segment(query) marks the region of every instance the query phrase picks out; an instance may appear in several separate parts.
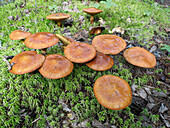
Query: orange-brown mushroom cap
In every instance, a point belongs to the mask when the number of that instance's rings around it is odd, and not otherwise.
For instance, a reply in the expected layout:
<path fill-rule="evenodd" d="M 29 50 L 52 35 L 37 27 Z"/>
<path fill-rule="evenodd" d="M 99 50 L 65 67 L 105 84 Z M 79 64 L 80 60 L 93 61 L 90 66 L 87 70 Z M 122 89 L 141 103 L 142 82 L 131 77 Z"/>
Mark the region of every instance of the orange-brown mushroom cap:
<path fill-rule="evenodd" d="M 133 48 L 126 49 L 123 54 L 123 55 L 128 62 L 136 66 L 147 68 L 154 68 L 156 65 L 156 59 L 154 55 L 148 51 L 140 47 L 131 47 Z"/>
<path fill-rule="evenodd" d="M 39 71 L 44 77 L 52 79 L 57 79 L 62 78 L 68 75 L 72 72 L 74 66 L 73 63 L 63 56 L 58 54 L 50 54 L 52 55 L 47 55 L 45 61 L 43 65 L 39 70 Z"/>
<path fill-rule="evenodd" d="M 61 21 L 66 19 L 70 17 L 70 15 L 65 13 L 57 13 L 53 14 L 46 16 L 46 19 L 57 21 Z"/>
<path fill-rule="evenodd" d="M 11 61 L 10 62 L 11 65 L 13 63 L 15 65 L 13 65 L 11 70 L 8 71 L 14 74 L 23 74 L 31 72 L 37 69 L 42 66 L 43 63 L 45 59 L 45 56 L 41 55 L 42 54 L 37 54 L 37 52 L 35 51 L 27 51 L 20 53 L 13 57 Z"/>
<path fill-rule="evenodd" d="M 23 31 L 21 30 L 16 30 L 12 32 L 9 36 L 10 39 L 13 40 L 19 40 L 24 39 L 30 36 L 31 34 L 32 36 L 32 33 Z"/>
<path fill-rule="evenodd" d="M 89 7 L 91 8 L 87 8 L 83 9 L 83 11 L 93 16 L 94 15 L 98 14 L 99 13 L 103 12 L 103 10 L 97 9 L 93 7 Z"/>
<path fill-rule="evenodd" d="M 112 67 L 114 63 L 113 59 L 109 56 L 99 52 L 98 51 L 96 57 L 92 60 L 90 62 L 86 63 L 86 65 L 94 70 L 101 71 L 107 70 L 111 68 Z"/>
<path fill-rule="evenodd" d="M 128 83 L 123 79 L 119 77 L 111 75 L 104 75 L 96 80 L 93 88 L 94 94 L 99 103 L 103 106 L 109 109 L 116 110 L 120 110 L 125 108 L 130 105 L 130 104 L 132 100 L 132 94 L 131 89 Z"/>
<path fill-rule="evenodd" d="M 95 39 L 92 40 L 92 44 L 96 49 L 96 50 L 105 54 L 110 54 L 114 55 L 119 53 L 125 49 L 127 45 L 125 41 L 120 37 L 115 35 L 111 35 L 105 34 L 107 35 L 99 35 L 93 38 Z"/>
<path fill-rule="evenodd" d="M 65 56 L 71 61 L 77 63 L 83 63 L 87 62 L 91 60 L 96 56 L 96 52 L 95 48 L 91 45 L 86 43 L 72 42 L 74 43 L 71 43 L 65 47 L 64 52 Z"/>
<path fill-rule="evenodd" d="M 40 32 L 38 33 L 32 34 L 30 37 L 26 38 L 25 43 L 26 46 L 33 49 L 42 49 L 50 47 L 58 43 L 59 42 L 59 38 L 55 35 L 51 33 L 45 32 Z"/>

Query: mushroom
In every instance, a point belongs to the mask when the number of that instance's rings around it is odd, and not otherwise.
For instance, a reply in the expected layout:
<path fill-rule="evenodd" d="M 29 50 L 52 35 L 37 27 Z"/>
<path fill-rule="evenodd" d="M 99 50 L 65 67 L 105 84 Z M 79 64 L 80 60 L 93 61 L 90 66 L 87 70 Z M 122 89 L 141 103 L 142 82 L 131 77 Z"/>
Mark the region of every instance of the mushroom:
<path fill-rule="evenodd" d="M 42 49 L 42 52 L 46 52 L 46 48 L 50 47 L 58 43 L 59 39 L 57 36 L 51 33 L 45 32 L 41 32 L 33 34 L 32 35 L 27 38 L 26 37 L 25 44 L 26 46 L 33 49 Z"/>
<path fill-rule="evenodd" d="M 133 48 L 126 49 L 123 54 L 123 55 L 128 62 L 136 66 L 142 67 L 145 68 L 154 68 L 156 65 L 156 59 L 154 55 L 148 51 L 140 47 L 131 47 Z"/>
<path fill-rule="evenodd" d="M 101 77 L 100 77 L 96 80 L 94 85 L 93 88 L 94 94 L 99 103 L 103 106 L 109 109 L 116 110 L 120 110 L 125 108 L 130 105 L 130 104 L 132 100 L 132 94 L 131 89 L 128 83 L 123 79 L 117 76 L 109 75 L 105 75 Z"/>
<path fill-rule="evenodd" d="M 89 7 L 91 8 L 87 8 L 83 9 L 83 11 L 91 15 L 90 19 L 91 25 L 94 21 L 94 15 L 98 14 L 102 12 L 103 12 L 103 10 L 97 9 L 93 7 Z"/>
<path fill-rule="evenodd" d="M 74 66 L 73 63 L 63 56 L 58 54 L 49 54 L 51 55 L 47 55 L 45 61 L 43 65 L 39 70 L 39 71 L 44 77 L 52 79 L 57 79 L 62 78 L 68 75 L 72 72 Z"/>
<path fill-rule="evenodd" d="M 105 27 L 99 26 L 95 26 L 97 27 L 93 27 L 90 32 L 90 35 L 99 34 L 101 34 L 102 31 L 105 30 Z"/>
<path fill-rule="evenodd" d="M 126 43 L 122 38 L 115 35 L 111 35 L 107 34 L 105 35 L 101 35 L 95 36 L 93 40 L 92 39 L 92 44 L 96 49 L 96 50 L 105 54 L 110 54 L 114 55 L 119 53 L 125 49 L 127 45 Z"/>
<path fill-rule="evenodd" d="M 97 52 L 97 54 L 95 58 L 89 62 L 86 63 L 86 65 L 94 70 L 101 71 L 107 70 L 111 68 L 112 67 L 114 63 L 113 59 L 109 56 L 99 52 Z"/>
<path fill-rule="evenodd" d="M 75 42 L 77 42 L 72 39 L 58 34 L 55 35 L 60 39 L 60 41 L 64 44 L 62 45 L 66 46 L 71 43 Z"/>
<path fill-rule="evenodd" d="M 8 71 L 14 74 L 23 74 L 35 71 L 37 69 L 42 66 L 43 63 L 45 59 L 45 56 L 41 55 L 42 54 L 37 54 L 37 52 L 35 51 L 27 51 L 20 53 L 13 57 L 11 61 L 10 62 L 11 66 L 12 64 L 12 69 Z"/>
<path fill-rule="evenodd" d="M 32 33 L 23 31 L 21 30 L 16 30 L 12 32 L 9 36 L 10 39 L 13 40 L 21 40 L 24 44 L 24 39 L 30 36 L 31 34 L 32 36 Z"/>
<path fill-rule="evenodd" d="M 71 61 L 77 63 L 84 63 L 89 61 L 93 59 L 96 55 L 96 51 L 94 47 L 92 45 L 85 43 L 73 42 L 75 43 L 71 43 L 65 47 L 64 52 L 65 56 Z"/>
<path fill-rule="evenodd" d="M 58 26 L 61 27 L 61 21 L 62 21 L 70 17 L 70 15 L 65 13 L 56 13 L 54 14 L 53 14 L 46 16 L 46 19 L 52 20 L 57 22 Z"/>

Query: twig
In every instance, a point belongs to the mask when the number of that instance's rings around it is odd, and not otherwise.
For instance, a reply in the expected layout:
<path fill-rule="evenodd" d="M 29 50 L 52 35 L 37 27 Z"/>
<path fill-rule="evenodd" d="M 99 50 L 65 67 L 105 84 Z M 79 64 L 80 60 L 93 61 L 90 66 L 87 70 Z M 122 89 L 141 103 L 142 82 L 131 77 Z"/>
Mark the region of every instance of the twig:
<path fill-rule="evenodd" d="M 159 81 L 160 83 L 170 88 L 170 85 L 167 84 L 161 81 Z"/>
<path fill-rule="evenodd" d="M 6 62 L 7 66 L 8 64 L 8 69 L 6 70 L 11 70 L 12 69 L 12 65 L 10 64 L 6 58 L 4 58 L 3 61 Z"/>
<path fill-rule="evenodd" d="M 39 117 L 33 121 L 32 124 L 36 122 L 41 118 Z"/>

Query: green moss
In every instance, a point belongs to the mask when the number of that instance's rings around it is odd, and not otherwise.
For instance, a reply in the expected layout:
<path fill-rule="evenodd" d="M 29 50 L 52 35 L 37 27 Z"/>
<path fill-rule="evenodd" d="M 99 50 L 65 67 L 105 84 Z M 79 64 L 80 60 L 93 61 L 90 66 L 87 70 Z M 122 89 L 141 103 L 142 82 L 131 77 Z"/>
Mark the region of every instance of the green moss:
<path fill-rule="evenodd" d="M 46 19 L 45 17 L 51 13 L 50 10 L 57 12 L 64 12 L 64 10 L 58 10 L 57 7 L 62 5 L 62 1 L 54 2 L 52 1 L 44 2 L 44 0 L 37 1 L 37 7 L 35 11 L 34 1 L 28 1 L 23 9 L 18 6 L 24 1 L 18 0 L 14 3 L 10 3 L 0 7 L 0 18 L 1 16 L 0 24 L 2 25 L 0 28 L 0 48 L 3 47 L 0 51 L 0 103 L 0 126 L 5 127 L 17 127 L 22 124 L 22 127 L 33 127 L 32 121 L 40 117 L 40 118 L 36 123 L 35 121 L 37 127 L 45 127 L 48 119 L 51 126 L 58 127 L 61 125 L 60 121 L 66 119 L 65 112 L 63 112 L 62 105 L 57 102 L 61 99 L 68 104 L 77 117 L 79 122 L 88 118 L 94 118 L 103 123 L 107 121 L 116 126 L 129 127 L 141 127 L 141 122 L 137 121 L 137 122 L 134 121 L 135 115 L 131 113 L 129 107 L 122 111 L 117 111 L 109 110 L 100 105 L 94 96 L 93 89 L 93 85 L 96 79 L 104 75 L 116 75 L 126 80 L 130 85 L 135 84 L 142 86 L 153 79 L 151 76 L 145 75 L 133 78 L 133 71 L 134 66 L 127 64 L 124 58 L 120 56 L 115 56 L 115 60 L 119 63 L 114 65 L 110 70 L 101 72 L 92 70 L 84 64 L 74 64 L 74 70 L 70 75 L 64 78 L 56 80 L 47 79 L 40 75 L 38 72 L 31 76 L 30 74 L 18 75 L 11 74 L 7 69 L 7 65 L 3 60 L 3 56 L 15 55 L 23 51 L 27 51 L 32 49 L 26 47 L 23 43 L 9 39 L 9 34 L 13 31 L 21 27 L 32 33 L 41 32 L 48 32 L 61 34 L 64 30 L 64 28 L 58 28 L 55 22 Z M 147 44 L 154 42 L 149 42 L 155 32 L 164 37 L 166 33 L 160 31 L 159 26 L 166 27 L 168 23 L 167 9 L 153 3 L 149 4 L 145 2 L 130 0 L 113 1 L 117 6 L 109 7 L 115 9 L 108 9 L 107 6 L 100 4 L 99 8 L 105 10 L 97 16 L 102 18 L 105 22 L 105 26 L 109 25 L 111 30 L 116 26 L 120 26 L 128 31 L 124 34 L 130 36 L 130 40 L 137 40 L 141 46 L 150 46 Z M 79 26 L 79 16 L 85 16 L 85 20 L 81 26 L 81 30 L 88 30 L 91 25 L 87 16 L 81 9 L 89 7 L 87 5 L 83 5 L 81 1 L 72 0 L 72 5 L 68 8 L 72 9 L 76 6 L 80 11 L 79 13 L 75 12 L 70 12 L 73 20 L 73 27 L 68 27 L 72 35 L 80 31 Z M 62 47 L 58 45 L 55 45 L 47 50 L 47 54 L 59 54 L 64 55 Z M 145 113 L 153 122 L 157 122 L 158 117 L 150 115 Z M 11 20 L 7 17 L 13 16 L 15 19 L 17 14 L 21 18 L 18 20 Z M 26 9 L 30 9 L 30 13 L 26 15 L 23 11 Z M 21 116 L 21 111 L 25 110 L 26 115 Z M 157 74 L 163 71 L 160 69 L 155 71 Z M 126 114 L 127 119 L 123 119 L 122 114 Z M 99 23 L 92 24 L 96 27 Z M 108 29 L 103 32 L 108 34 Z M 93 6 L 95 2 L 91 2 L 91 6 Z M 90 128 L 92 123 L 87 124 Z M 37 52 L 41 54 L 41 51 L 37 50 Z M 56 32 L 53 28 L 57 28 Z M 144 40 L 147 43 L 143 43 Z M 47 119 L 44 116 L 45 115 Z"/>

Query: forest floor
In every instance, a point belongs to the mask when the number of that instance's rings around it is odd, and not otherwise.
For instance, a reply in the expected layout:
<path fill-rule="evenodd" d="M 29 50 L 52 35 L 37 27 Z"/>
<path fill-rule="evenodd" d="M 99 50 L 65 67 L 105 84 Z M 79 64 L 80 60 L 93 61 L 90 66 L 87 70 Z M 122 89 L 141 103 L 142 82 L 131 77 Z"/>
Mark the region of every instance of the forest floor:
<path fill-rule="evenodd" d="M 18 1 L 1 2 L 0 11 L 0 73 L 0 124 L 1 128 L 10 127 L 50 128 L 55 127 L 74 127 L 72 128 L 81 127 L 114 128 L 118 127 L 129 128 L 131 127 L 136 128 L 163 128 L 170 127 L 170 51 L 170 41 L 169 2 L 167 1 L 133 0 L 108 0 L 104 2 L 97 3 L 96 1 L 78 0 L 67 0 L 57 2 L 53 0 L 40 0 L 38 1 L 30 0 L 23 2 L 23 0 L 16 0 Z M 10 39 L 9 36 L 11 32 L 17 29 L 33 33 L 42 32 L 49 32 L 55 34 L 60 34 L 80 42 L 91 44 L 93 39 L 96 35 L 89 35 L 90 29 L 95 26 L 102 26 L 106 28 L 101 34 L 113 34 L 121 37 L 126 41 L 127 45 L 126 49 L 133 47 L 142 47 L 155 55 L 157 63 L 155 67 L 150 69 L 134 66 L 127 62 L 123 56 L 123 51 L 117 55 L 109 55 L 114 59 L 114 64 L 112 68 L 106 71 L 96 71 L 91 69 L 84 64 L 80 64 L 74 63 L 74 68 L 71 74 L 64 78 L 54 80 L 45 78 L 37 71 L 34 75 L 30 74 L 18 75 L 13 74 L 8 71 L 7 61 L 10 61 L 9 56 L 14 56 L 24 51 L 32 50 L 19 41 Z M 93 86 L 96 79 L 104 75 L 114 75 L 122 78 L 128 82 L 131 87 L 133 99 L 131 105 L 124 109 L 116 111 L 107 109 L 99 104 L 93 93 Z M 67 13 L 72 16 L 63 22 L 60 29 L 55 22 L 46 19 L 46 16 L 58 12 Z M 90 16 L 82 11 L 82 8 L 95 7 L 104 11 L 96 16 L 93 24 L 90 24 Z M 57 45 L 53 46 L 47 50 L 47 54 L 59 54 L 64 55 L 61 41 Z M 35 51 L 41 54 L 40 49 Z"/>

